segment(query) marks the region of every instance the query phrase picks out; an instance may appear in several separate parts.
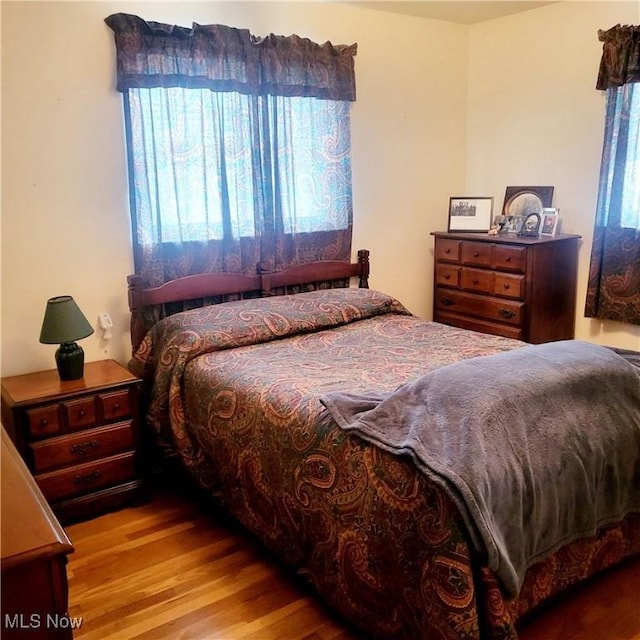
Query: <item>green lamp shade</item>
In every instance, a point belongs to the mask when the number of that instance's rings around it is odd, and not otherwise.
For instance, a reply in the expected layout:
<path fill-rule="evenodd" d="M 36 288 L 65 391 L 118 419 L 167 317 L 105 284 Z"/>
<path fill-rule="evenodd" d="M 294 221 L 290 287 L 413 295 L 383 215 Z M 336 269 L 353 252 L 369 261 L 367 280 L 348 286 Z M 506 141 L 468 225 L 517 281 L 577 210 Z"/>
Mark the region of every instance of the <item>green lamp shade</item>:
<path fill-rule="evenodd" d="M 74 341 L 87 337 L 93 333 L 93 329 L 71 296 L 58 296 L 48 300 L 39 340 L 43 344 L 58 344 L 62 346 L 56 351 L 56 362 L 61 380 L 75 380 L 83 377 L 84 353 L 82 348 Z"/>

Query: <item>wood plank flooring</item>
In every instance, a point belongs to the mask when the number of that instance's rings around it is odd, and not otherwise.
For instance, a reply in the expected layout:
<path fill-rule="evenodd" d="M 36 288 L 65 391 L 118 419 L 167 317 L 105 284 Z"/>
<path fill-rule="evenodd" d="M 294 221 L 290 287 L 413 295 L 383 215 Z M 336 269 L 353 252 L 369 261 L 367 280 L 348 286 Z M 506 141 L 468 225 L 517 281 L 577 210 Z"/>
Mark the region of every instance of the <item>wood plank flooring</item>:
<path fill-rule="evenodd" d="M 327 608 L 249 536 L 207 502 L 184 489 L 164 488 L 155 491 L 151 503 L 126 509 L 66 527 L 76 549 L 69 562 L 70 618 L 83 618 L 73 637 L 80 640 L 365 640 Z M 520 640 L 640 640 L 640 558 L 579 589 L 534 617 L 520 632 Z"/>

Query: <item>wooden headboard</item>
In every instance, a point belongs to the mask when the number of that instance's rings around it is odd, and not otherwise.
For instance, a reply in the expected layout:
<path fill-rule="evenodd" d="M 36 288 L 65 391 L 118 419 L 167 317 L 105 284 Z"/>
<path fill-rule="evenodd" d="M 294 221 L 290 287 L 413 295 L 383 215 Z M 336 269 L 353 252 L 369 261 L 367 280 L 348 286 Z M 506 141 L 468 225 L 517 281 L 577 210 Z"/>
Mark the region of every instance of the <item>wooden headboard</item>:
<path fill-rule="evenodd" d="M 127 276 L 129 308 L 131 313 L 131 344 L 134 353 L 152 324 L 146 311 L 153 307 L 165 309 L 170 303 L 216 299 L 223 301 L 231 296 L 238 298 L 254 298 L 285 294 L 311 288 L 348 287 L 351 278 L 357 277 L 359 288 L 368 288 L 369 266 L 369 251 L 364 249 L 357 252 L 357 262 L 329 261 L 310 262 L 277 272 L 267 272 L 257 265 L 256 275 L 247 275 L 235 273 L 207 273 L 182 277 L 152 288 L 144 288 L 141 277 L 136 275 Z M 171 313 L 162 311 L 159 317 L 163 317 Z"/>

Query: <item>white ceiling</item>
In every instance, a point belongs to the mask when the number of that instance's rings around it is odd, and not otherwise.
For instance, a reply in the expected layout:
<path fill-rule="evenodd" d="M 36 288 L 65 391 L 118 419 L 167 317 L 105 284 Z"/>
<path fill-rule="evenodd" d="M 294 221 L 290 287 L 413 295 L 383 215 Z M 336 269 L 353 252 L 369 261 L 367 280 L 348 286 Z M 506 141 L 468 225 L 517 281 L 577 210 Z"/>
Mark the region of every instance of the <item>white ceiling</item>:
<path fill-rule="evenodd" d="M 349 4 L 385 11 L 466 24 L 472 24 L 500 17 L 533 9 L 559 1 L 497 0 L 450 0 L 446 1 L 438 0 L 352 0 Z"/>

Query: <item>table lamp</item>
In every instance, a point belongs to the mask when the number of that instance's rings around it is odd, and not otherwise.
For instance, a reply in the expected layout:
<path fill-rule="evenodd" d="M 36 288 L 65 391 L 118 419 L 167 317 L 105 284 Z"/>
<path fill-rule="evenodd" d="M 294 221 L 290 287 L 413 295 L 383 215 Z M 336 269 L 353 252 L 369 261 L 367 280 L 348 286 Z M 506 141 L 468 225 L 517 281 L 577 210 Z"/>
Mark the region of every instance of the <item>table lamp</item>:
<path fill-rule="evenodd" d="M 39 341 L 45 344 L 60 344 L 55 354 L 58 372 L 61 380 L 75 380 L 83 378 L 84 360 L 84 350 L 74 341 L 87 337 L 95 332 L 71 296 L 59 296 L 48 299 Z"/>

